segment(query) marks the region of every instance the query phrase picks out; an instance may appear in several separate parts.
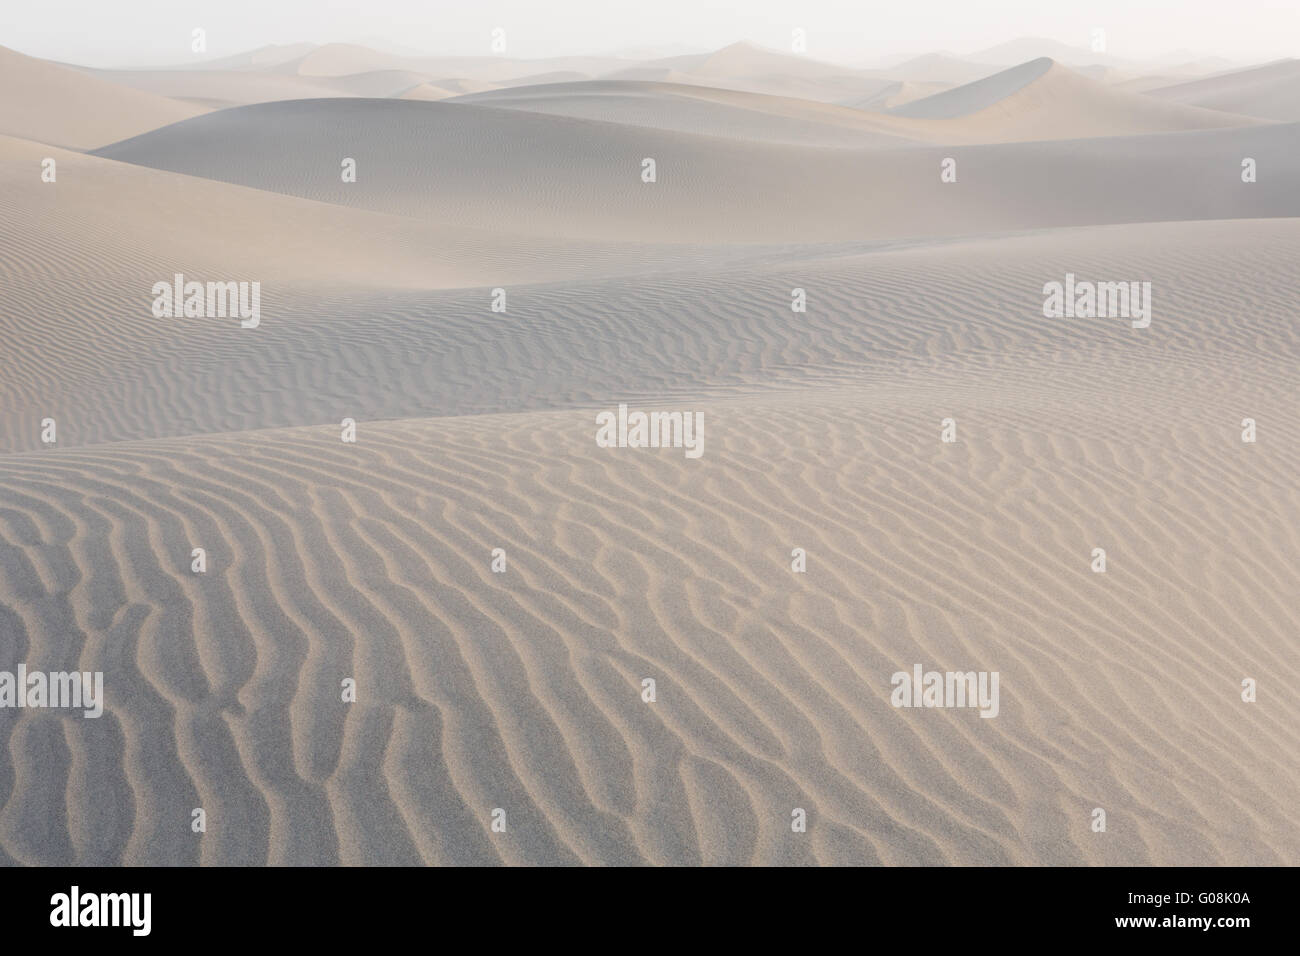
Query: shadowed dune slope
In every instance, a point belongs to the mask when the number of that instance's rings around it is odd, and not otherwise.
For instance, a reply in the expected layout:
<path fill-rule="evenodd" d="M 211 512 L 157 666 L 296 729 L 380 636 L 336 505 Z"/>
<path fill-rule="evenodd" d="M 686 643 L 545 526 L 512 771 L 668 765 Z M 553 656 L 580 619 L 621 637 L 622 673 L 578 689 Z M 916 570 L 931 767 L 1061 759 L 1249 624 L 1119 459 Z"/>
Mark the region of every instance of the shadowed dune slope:
<path fill-rule="evenodd" d="M 258 278 L 325 289 L 445 288 L 640 273 L 686 267 L 697 262 L 695 246 L 573 241 L 447 224 L 330 204 L 88 156 L 12 138 L 0 137 L 0 265 L 8 282 L 0 290 L 11 295 L 43 285 L 53 288 L 93 281 L 98 294 L 143 294 L 157 281 L 177 271 L 209 273 L 195 278 Z M 41 183 L 38 173 L 44 156 L 58 160 L 58 182 Z M 724 261 L 751 258 L 753 251 L 710 248 L 710 254 Z"/>
<path fill-rule="evenodd" d="M 882 97 L 905 95 L 908 102 L 883 114 L 795 97 L 800 94 L 766 95 L 695 85 L 684 76 L 673 82 L 632 82 L 635 78 L 505 89 L 464 97 L 459 101 L 704 134 L 834 146 L 888 145 L 888 140 L 852 142 L 842 130 L 851 129 L 928 142 L 984 143 L 1108 136 L 1257 125 L 1260 119 L 1156 101 L 1112 88 L 1043 57 L 957 88 L 920 97 L 893 83 L 839 100 L 856 104 Z M 761 133 L 757 115 L 739 123 L 735 108 L 773 115 L 773 129 Z M 836 127 L 836 136 L 812 126 L 796 127 L 789 120 Z M 776 126 L 776 115 L 787 121 Z"/>
<path fill-rule="evenodd" d="M 953 84 L 940 81 L 909 81 L 894 82 L 873 95 L 853 98 L 840 101 L 840 105 L 870 112 L 885 112 L 891 109 L 940 92 L 952 88 Z"/>
<path fill-rule="evenodd" d="M 1044 57 L 973 81 L 951 90 L 943 91 L 892 110 L 894 115 L 932 119 L 949 119 L 968 115 L 993 105 L 1039 80 L 1056 65 L 1051 59 Z"/>
<path fill-rule="evenodd" d="M 1043 57 L 966 85 L 911 102 L 891 110 L 891 115 L 919 119 L 950 120 L 969 142 L 981 128 L 996 132 L 996 140 L 1007 141 L 1170 132 L 1256 125 L 1259 119 L 1155 100 L 1139 94 L 1115 89 Z"/>
<path fill-rule="evenodd" d="M 322 203 L 100 159 L 11 138 L 0 138 L 0 208 L 5 213 L 0 229 L 0 260 L 8 277 L 0 295 L 13 295 L 17 289 L 81 287 L 89 294 L 99 281 L 123 289 L 133 284 L 142 301 L 151 301 L 148 288 L 171 273 L 210 269 L 232 280 L 272 275 L 282 281 L 381 287 L 465 285 L 487 280 L 494 271 L 478 255 L 494 256 L 481 235 L 457 229 L 455 251 L 433 254 L 430 249 L 452 247 L 452 231 L 436 224 Z M 39 182 L 40 159 L 48 154 L 58 161 L 57 183 Z"/>
<path fill-rule="evenodd" d="M 922 130 L 909 130 L 906 124 L 845 107 L 797 99 L 680 84 L 624 81 L 596 81 L 506 88 L 461 96 L 450 102 L 574 117 L 642 128 L 673 130 L 729 138 L 823 146 L 859 147 L 908 145 L 921 137 Z"/>
<path fill-rule="evenodd" d="M 1137 137 L 916 149 L 846 150 L 757 143 L 465 104 L 362 100 L 309 100 L 236 108 L 187 121 L 96 151 L 107 158 L 336 203 L 480 228 L 604 239 L 664 241 L 801 242 L 971 234 L 1038 227 L 1180 219 L 1241 218 L 1300 215 L 1300 193 L 1289 185 L 1300 175 L 1300 125 L 1287 124 Z M 1274 172 L 1247 187 L 1239 178 L 1243 154 Z M 358 160 L 357 183 L 342 183 L 338 165 L 345 156 Z M 941 160 L 958 159 L 958 182 L 940 183 Z M 655 159 L 657 182 L 642 181 L 645 158 Z"/>

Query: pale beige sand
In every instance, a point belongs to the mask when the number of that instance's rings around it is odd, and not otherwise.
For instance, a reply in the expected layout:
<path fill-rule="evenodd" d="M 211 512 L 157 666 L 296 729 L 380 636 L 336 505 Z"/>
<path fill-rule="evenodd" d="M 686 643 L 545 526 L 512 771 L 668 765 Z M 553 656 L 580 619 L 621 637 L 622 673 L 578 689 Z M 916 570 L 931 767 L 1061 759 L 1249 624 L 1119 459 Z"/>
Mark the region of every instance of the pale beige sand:
<path fill-rule="evenodd" d="M 677 131 L 718 137 L 811 146 L 874 147 L 912 145 L 933 135 L 932 129 L 840 105 L 817 103 L 808 100 L 682 84 L 629 81 L 589 81 L 510 87 L 458 96 L 454 103 L 558 115 L 635 127 Z"/>
<path fill-rule="evenodd" d="M 916 100 L 936 94 L 952 88 L 955 84 L 939 81 L 899 81 L 890 85 L 874 95 L 841 101 L 840 105 L 871 112 L 881 112 L 901 106 Z"/>
<path fill-rule="evenodd" d="M 1300 60 L 1290 59 L 1250 69 L 1232 72 L 1149 90 L 1151 96 L 1172 102 L 1279 120 L 1300 121 Z"/>
<path fill-rule="evenodd" d="M 1257 120 L 1193 106 L 1165 102 L 1116 88 L 1043 57 L 963 86 L 894 108 L 893 115 L 924 119 L 948 119 L 965 135 L 944 137 L 946 141 L 1012 141 L 1167 132 L 1253 125 Z"/>
<path fill-rule="evenodd" d="M 95 148 L 205 112 L 204 107 L 125 87 L 76 70 L 23 55 L 0 45 L 0 135 L 29 139 L 75 149 Z"/>
<path fill-rule="evenodd" d="M 117 331 L 138 365 L 104 388 L 104 351 L 78 348 L 75 329 L 8 328 L 4 346 L 18 356 L 51 338 L 92 375 L 29 380 L 25 421 L 44 408 L 64 422 L 62 447 L 0 457 L 0 604 L 19 660 L 105 670 L 111 715 L 97 722 L 26 717 L 10 725 L 0 839 L 7 860 L 27 862 L 472 862 L 1295 863 L 1299 857 L 1294 633 L 1298 456 L 1286 433 L 1299 345 L 1291 318 L 1300 234 L 1293 220 L 1115 228 L 928 246 L 740 272 L 680 274 L 667 310 L 662 278 L 520 289 L 506 326 L 456 292 L 375 307 L 374 297 L 276 313 L 256 334 L 193 319 L 182 337 L 142 319 Z M 706 455 L 597 449 L 591 410 L 446 417 L 496 406 L 607 405 L 622 399 L 705 411 Z M 1121 321 L 1044 321 L 1038 285 L 1064 268 L 1150 277 L 1160 295 L 1153 327 L 1140 334 Z M 1002 715 L 890 709 L 888 674 L 913 664 L 1001 672 Z M 209 431 L 282 421 L 295 429 L 75 447 L 153 433 Z M 794 280 L 810 288 L 811 312 L 792 320 L 784 301 Z M 197 841 L 184 825 L 193 806 L 209 810 L 210 832 Z M 343 445 L 334 423 L 347 414 L 362 422 L 358 445 Z M 1238 701 L 1240 676 L 1261 680 L 1261 704 Z M 209 574 L 188 574 L 190 547 L 208 547 Z M 1258 446 L 1237 439 L 1243 415 L 1262 422 Z M 1087 571 L 1095 544 L 1111 554 L 1106 577 Z M 959 420 L 958 445 L 938 441 L 939 418 Z M 340 704 L 338 682 L 358 679 L 361 702 Z M 790 833 L 789 811 L 810 810 L 810 833 Z M 1087 830 L 1092 807 L 1108 808 L 1108 834 Z M 809 549 L 808 574 L 788 571 L 793 546 Z M 487 831 L 491 808 L 507 808 L 507 835 Z M 488 572 L 491 548 L 507 548 L 507 575 Z M 644 676 L 658 679 L 657 703 L 639 700 Z M 1241 275 L 1274 276 L 1271 286 L 1242 289 Z M 175 343 L 149 362 L 138 345 Z M 98 313 L 86 288 L 83 326 Z"/>
<path fill-rule="evenodd" d="M 517 221 L 481 228 L 409 216 L 375 213 L 113 161 L 0 136 L 0 204 L 7 228 L 0 230 L 0 262 L 27 281 L 0 288 L 11 295 L 39 285 L 44 260 L 112 284 L 127 294 L 139 295 L 139 281 L 189 262 L 209 270 L 242 273 L 260 270 L 281 279 L 322 288 L 444 288 L 668 271 L 697 266 L 703 251 L 711 263 L 774 261 L 818 255 L 816 248 L 800 253 L 783 244 L 745 247 L 603 239 L 597 242 L 511 229 Z M 56 184 L 40 182 L 41 161 L 54 157 L 59 172 Z"/>
<path fill-rule="evenodd" d="M 480 81 L 450 78 L 431 82 L 424 82 L 400 94 L 402 99 L 429 100 L 439 100 L 497 89 L 496 85 Z"/>
<path fill-rule="evenodd" d="M 1276 124 L 1139 136 L 955 147 L 834 149 L 641 127 L 473 104 L 362 100 L 309 100 L 251 106 L 209 114 L 97 151 L 108 158 L 381 212 L 539 236 L 662 242 L 808 242 L 978 234 L 1001 230 L 1177 219 L 1238 218 L 1300 214 L 1300 192 L 1290 186 L 1300 169 L 1300 124 Z M 1242 156 L 1251 156 L 1269 173 L 1247 187 L 1240 180 Z M 346 156 L 358 159 L 357 183 L 341 183 L 338 163 Z M 949 156 L 958 160 L 958 183 L 940 183 L 941 162 Z M 645 157 L 656 159 L 657 183 L 647 184 L 640 178 Z M 975 116 L 957 120 L 894 120 L 926 126 L 973 123 Z"/>
<path fill-rule="evenodd" d="M 1292 436 L 1297 379 L 1298 124 L 1276 124 L 1053 142 L 850 149 L 779 143 L 792 126 L 835 110 L 652 89 L 636 123 L 476 105 L 360 99 L 277 103 L 212 113 L 90 155 L 0 136 L 0 666 L 104 671 L 106 716 L 0 712 L 0 863 L 483 863 L 1300 864 L 1300 658 L 1294 653 L 1300 568 L 1300 452 Z M 149 288 L 173 274 L 262 282 L 262 326 L 246 331 L 233 319 L 154 319 Z M 705 454 L 596 447 L 594 414 L 619 404 L 704 412 Z M 1065 275 L 1153 283 L 1153 323 L 1140 331 L 1123 319 L 1044 319 L 1042 285 Z M 913 666 L 1001 673 L 1001 714 L 891 708 L 890 674 Z M 1271 174 L 1244 188 L 1237 164 L 1246 149 Z M 738 124 L 723 134 L 653 126 L 707 122 L 727 114 Z M 646 149 L 664 158 L 654 187 L 638 181 Z M 959 184 L 938 184 L 938 160 L 956 149 Z M 359 182 L 339 184 L 339 159 L 358 157 Z M 58 419 L 58 446 L 41 447 L 42 418 Z M 59 159 L 58 183 L 38 179 L 44 155 Z M 191 548 L 208 550 L 207 574 L 189 573 Z M 1259 702 L 1240 701 L 1241 678 L 1259 680 Z M 495 286 L 508 287 L 508 313 L 489 311 Z M 358 420 L 356 445 L 338 440 L 343 417 Z M 357 67 L 337 49 L 314 69 Z M 808 549 L 808 573 L 790 572 L 793 547 Z M 208 833 L 189 831 L 192 808 L 208 811 Z M 1244 417 L 1260 423 L 1257 444 L 1239 440 Z M 790 832 L 794 807 L 809 811 L 808 833 Z M 1088 570 L 1096 546 L 1108 550 L 1107 574 Z M 1095 806 L 1109 813 L 1105 835 L 1088 829 Z M 807 290 L 808 312 L 791 312 L 791 288 Z M 958 443 L 939 441 L 945 417 L 957 419 Z M 339 700 L 347 677 L 358 680 L 358 703 Z M 507 810 L 507 832 L 488 829 L 495 807 Z M 489 571 L 496 547 L 507 552 L 507 573 Z"/>
<path fill-rule="evenodd" d="M 856 147 L 878 147 L 903 142 L 988 143 L 1178 131 L 1258 125 L 1256 118 L 1166 103 L 1116 89 L 1043 58 L 956 88 L 921 90 L 894 84 L 850 104 L 818 104 L 808 100 L 689 86 L 681 83 L 616 82 L 604 81 L 508 88 L 460 97 L 456 102 L 542 112 L 643 127 L 809 145 Z M 871 112 L 889 110 L 888 117 Z"/>
<path fill-rule="evenodd" d="M 589 414 L 569 413 L 364 425 L 358 446 L 340 444 L 333 426 L 6 458 L 1 464 L 6 622 L 28 661 L 105 669 L 111 713 L 98 723 L 24 719 L 10 736 L 0 837 L 7 859 L 25 862 L 254 863 L 568 862 L 759 863 L 1294 863 L 1300 854 L 1296 780 L 1294 606 L 1278 599 L 1297 557 L 1295 484 L 1278 480 L 1300 464 L 1283 448 L 1241 450 L 1231 426 L 1166 406 L 1135 412 L 1129 392 L 1079 418 L 1094 390 L 1016 388 L 990 403 L 967 385 L 935 379 L 915 390 L 899 385 L 793 401 L 701 406 L 714 428 L 706 467 L 669 453 L 627 457 L 593 448 Z M 999 668 L 1004 688 L 1000 717 L 889 708 L 887 675 L 917 659 L 938 666 Z M 952 409 L 969 426 L 961 447 L 938 443 L 933 418 Z M 1114 566 L 1105 578 L 1088 573 L 1086 544 L 1108 542 Z M 1236 675 L 1259 674 L 1266 697 L 1254 708 L 1237 700 Z M 209 574 L 187 574 L 188 553 L 197 540 L 209 547 Z M 199 841 L 184 826 L 192 806 L 208 809 L 210 831 Z M 809 548 L 810 570 L 797 578 L 786 565 L 791 544 Z M 338 702 L 341 676 L 358 679 L 360 703 Z M 790 808 L 810 811 L 809 834 L 790 833 Z M 507 548 L 509 572 L 488 573 L 491 548 Z M 1108 808 L 1108 833 L 1088 832 L 1093 807 Z M 487 831 L 493 807 L 507 809 L 508 833 Z M 654 705 L 637 694 L 646 675 L 659 683 Z"/>
<path fill-rule="evenodd" d="M 304 98 L 343 84 L 353 76 L 374 73 L 406 73 L 418 76 L 429 87 L 417 95 L 426 99 L 439 90 L 469 92 L 475 89 L 595 80 L 668 82 L 829 102 L 873 96 L 897 80 L 928 79 L 906 73 L 857 70 L 738 43 L 713 52 L 645 61 L 606 57 L 566 57 L 530 60 L 507 57 L 436 57 L 393 54 L 353 44 L 328 44 L 323 46 L 271 48 L 233 57 L 158 70 L 134 71 L 85 71 L 152 92 L 208 102 L 247 103 L 289 98 L 296 88 Z M 995 71 L 994 67 L 968 67 L 962 75 L 963 81 Z"/>
<path fill-rule="evenodd" d="M 1041 57 L 962 85 L 953 90 L 940 92 L 895 110 L 895 115 L 932 119 L 950 119 L 966 116 L 1002 102 L 1032 85 L 1049 83 L 1069 73 L 1048 58 Z M 1048 76 L 1055 69 L 1056 75 Z"/>

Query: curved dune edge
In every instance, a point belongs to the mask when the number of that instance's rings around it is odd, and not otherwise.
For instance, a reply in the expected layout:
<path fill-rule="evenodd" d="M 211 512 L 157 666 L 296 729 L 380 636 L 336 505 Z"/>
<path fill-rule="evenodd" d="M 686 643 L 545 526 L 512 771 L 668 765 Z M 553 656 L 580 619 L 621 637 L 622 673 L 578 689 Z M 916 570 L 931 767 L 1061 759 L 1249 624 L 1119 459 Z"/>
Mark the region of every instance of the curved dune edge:
<path fill-rule="evenodd" d="M 1126 135 L 1255 126 L 1265 121 L 1256 117 L 1158 99 L 1103 84 L 1044 56 L 964 85 L 912 101 L 889 111 L 891 116 L 920 125 L 927 122 L 947 142 L 1003 142 Z"/>
<path fill-rule="evenodd" d="M 850 150 L 751 142 L 467 104 L 341 99 L 292 101 L 222 110 L 95 151 L 102 158 L 319 201 L 475 229 L 603 241 L 773 243 L 912 238 L 1099 223 L 1298 215 L 1300 202 L 1290 184 L 1300 172 L 1300 123 L 1078 140 L 935 147 Z M 1240 175 L 1243 150 L 1271 173 L 1243 190 Z M 361 172 L 356 183 L 342 184 L 334 156 L 356 156 Z M 960 169 L 956 183 L 941 183 L 941 164 L 952 156 Z M 657 180 L 651 185 L 640 178 L 645 158 L 655 159 Z M 1161 190 L 1141 188 L 1158 180 Z"/>
<path fill-rule="evenodd" d="M 60 65 L 24 55 L 0 45 L 0 135 L 34 140 L 69 149 L 92 149 L 205 113 L 207 107 L 131 88 Z"/>

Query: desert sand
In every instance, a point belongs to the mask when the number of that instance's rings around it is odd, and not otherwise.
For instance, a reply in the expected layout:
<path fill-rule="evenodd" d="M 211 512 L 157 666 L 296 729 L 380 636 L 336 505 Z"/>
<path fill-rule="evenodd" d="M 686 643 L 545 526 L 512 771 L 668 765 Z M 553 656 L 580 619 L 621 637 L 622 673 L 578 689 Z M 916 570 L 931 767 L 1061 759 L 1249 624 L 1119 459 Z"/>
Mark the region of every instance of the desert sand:
<path fill-rule="evenodd" d="M 1227 112 L 1237 112 L 1276 120 L 1293 121 L 1300 119 L 1300 60 L 1284 60 L 1256 68 L 1228 72 L 1159 87 L 1150 91 L 1151 95 L 1171 102 L 1210 108 Z"/>
<path fill-rule="evenodd" d="M 270 49 L 192 69 L 88 70 L 0 51 L 0 669 L 103 671 L 104 716 L 0 709 L 0 862 L 8 864 L 1300 864 L 1300 483 L 1294 424 L 1300 372 L 1300 133 L 1296 71 L 1271 67 L 1138 93 L 1034 53 L 1003 71 L 1000 48 L 973 82 L 822 64 L 743 46 L 656 61 L 409 58 L 335 45 Z M 893 707 L 891 675 L 914 667 L 1000 673 L 1000 712 Z M 260 326 L 229 317 L 155 317 L 151 287 L 174 276 L 261 283 Z M 618 407 L 703 413 L 704 450 L 599 447 L 596 415 Z M 1151 320 L 1044 316 L 1044 283 L 1079 278 L 1151 283 Z"/>

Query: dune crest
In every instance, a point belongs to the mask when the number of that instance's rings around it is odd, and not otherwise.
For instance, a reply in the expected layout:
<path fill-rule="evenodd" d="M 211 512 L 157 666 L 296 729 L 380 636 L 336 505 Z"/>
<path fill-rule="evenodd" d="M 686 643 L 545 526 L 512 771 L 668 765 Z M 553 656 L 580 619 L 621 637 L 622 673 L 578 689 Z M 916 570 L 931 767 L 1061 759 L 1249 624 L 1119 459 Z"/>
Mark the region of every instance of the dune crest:
<path fill-rule="evenodd" d="M 0 134 L 72 149 L 91 149 L 207 112 L 203 107 L 124 87 L 68 68 L 0 47 Z"/>

